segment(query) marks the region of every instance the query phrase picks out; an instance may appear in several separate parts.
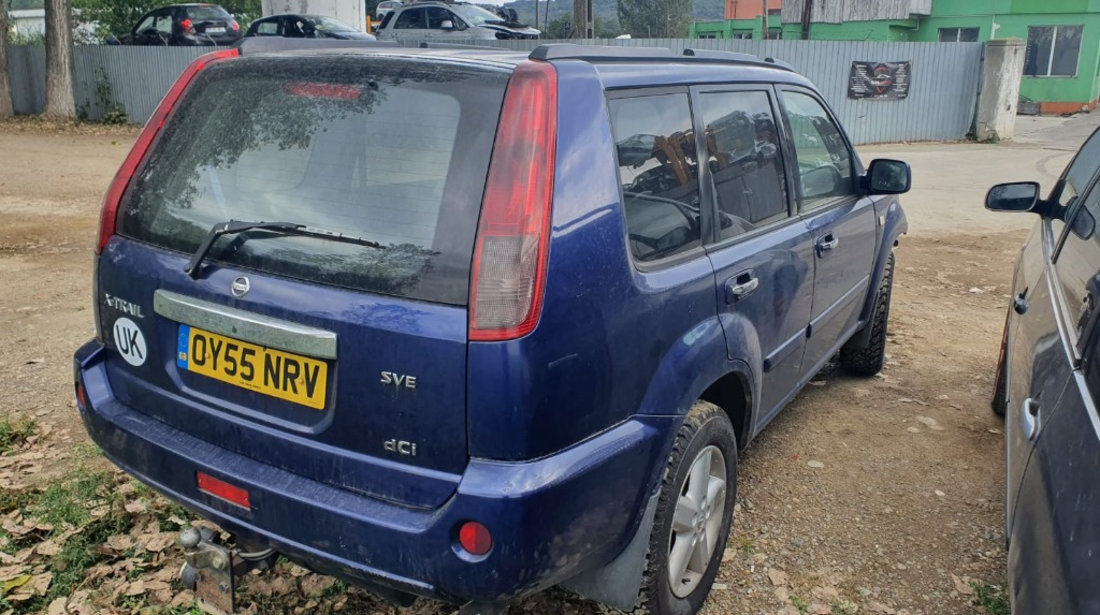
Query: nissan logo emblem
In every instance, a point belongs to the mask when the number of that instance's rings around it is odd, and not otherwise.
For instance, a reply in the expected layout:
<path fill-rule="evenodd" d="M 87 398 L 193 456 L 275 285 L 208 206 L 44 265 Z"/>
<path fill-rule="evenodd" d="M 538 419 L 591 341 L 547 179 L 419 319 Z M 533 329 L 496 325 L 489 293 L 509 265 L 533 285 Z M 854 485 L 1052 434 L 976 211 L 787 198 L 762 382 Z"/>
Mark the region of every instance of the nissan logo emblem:
<path fill-rule="evenodd" d="M 250 280 L 246 277 L 242 276 L 236 278 L 231 285 L 231 292 L 236 297 L 243 297 L 250 289 Z"/>

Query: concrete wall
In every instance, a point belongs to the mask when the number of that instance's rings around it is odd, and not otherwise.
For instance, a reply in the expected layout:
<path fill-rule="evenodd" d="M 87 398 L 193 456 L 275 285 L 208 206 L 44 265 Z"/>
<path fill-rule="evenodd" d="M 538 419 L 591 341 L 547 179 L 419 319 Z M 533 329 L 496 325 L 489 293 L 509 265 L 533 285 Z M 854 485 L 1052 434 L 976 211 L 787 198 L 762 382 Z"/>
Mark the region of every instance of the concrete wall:
<path fill-rule="evenodd" d="M 999 39 L 986 43 L 983 67 L 982 84 L 975 127 L 975 135 L 978 140 L 1005 140 L 1013 138 L 1021 78 L 1025 58 L 1026 48 L 1024 39 Z"/>

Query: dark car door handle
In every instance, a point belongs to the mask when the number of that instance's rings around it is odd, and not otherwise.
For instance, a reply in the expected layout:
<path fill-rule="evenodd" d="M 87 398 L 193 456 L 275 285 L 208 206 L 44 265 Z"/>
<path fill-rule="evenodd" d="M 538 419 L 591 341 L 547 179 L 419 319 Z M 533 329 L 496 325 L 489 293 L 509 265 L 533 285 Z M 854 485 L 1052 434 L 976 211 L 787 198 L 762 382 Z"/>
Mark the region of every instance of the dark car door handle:
<path fill-rule="evenodd" d="M 834 234 L 830 232 L 816 242 L 818 254 L 820 256 L 827 252 L 831 251 L 837 247 L 839 243 L 839 239 Z"/>
<path fill-rule="evenodd" d="M 1040 409 L 1039 403 L 1035 400 L 1031 398 L 1026 398 L 1021 405 L 1020 418 L 1020 423 L 1022 436 L 1027 440 L 1031 441 L 1035 439 L 1039 433 L 1040 427 L 1039 413 Z"/>
<path fill-rule="evenodd" d="M 759 286 L 759 280 L 752 271 L 746 271 L 727 280 L 725 284 L 726 303 L 732 304 L 754 292 Z"/>

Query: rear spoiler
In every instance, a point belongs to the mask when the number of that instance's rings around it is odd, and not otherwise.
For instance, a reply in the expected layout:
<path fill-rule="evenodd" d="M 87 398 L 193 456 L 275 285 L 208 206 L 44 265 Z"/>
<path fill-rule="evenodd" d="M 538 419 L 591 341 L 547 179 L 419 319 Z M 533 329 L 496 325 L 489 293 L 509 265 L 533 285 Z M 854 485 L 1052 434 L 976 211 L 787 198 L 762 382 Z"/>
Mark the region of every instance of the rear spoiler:
<path fill-rule="evenodd" d="M 259 53 L 265 53 L 316 49 L 321 50 L 348 49 L 391 48 L 400 47 L 398 43 L 391 41 L 316 39 L 275 37 L 260 37 L 252 36 L 243 38 L 235 45 L 241 56 Z"/>

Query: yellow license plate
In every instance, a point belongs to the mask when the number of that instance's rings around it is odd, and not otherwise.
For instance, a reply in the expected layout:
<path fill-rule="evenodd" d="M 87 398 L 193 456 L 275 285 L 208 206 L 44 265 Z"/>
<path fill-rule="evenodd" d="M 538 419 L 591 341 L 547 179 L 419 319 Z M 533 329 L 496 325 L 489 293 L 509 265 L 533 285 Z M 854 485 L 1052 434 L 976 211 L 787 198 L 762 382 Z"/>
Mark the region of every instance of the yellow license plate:
<path fill-rule="evenodd" d="M 253 391 L 316 409 L 324 409 L 326 400 L 328 364 L 324 361 L 261 346 L 226 337 L 182 324 L 179 329 L 177 355 L 177 365 L 182 369 Z"/>

